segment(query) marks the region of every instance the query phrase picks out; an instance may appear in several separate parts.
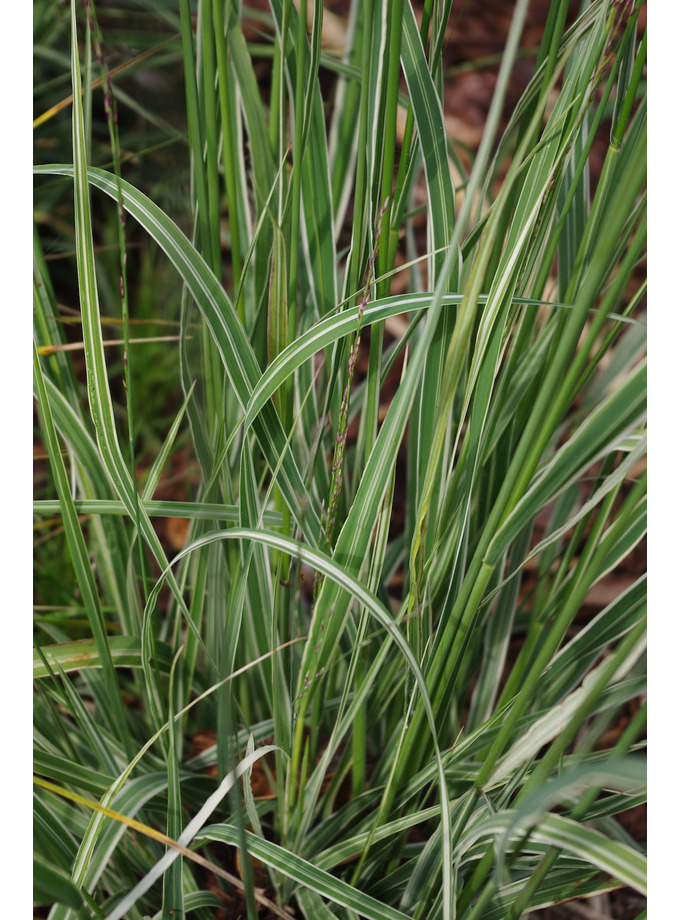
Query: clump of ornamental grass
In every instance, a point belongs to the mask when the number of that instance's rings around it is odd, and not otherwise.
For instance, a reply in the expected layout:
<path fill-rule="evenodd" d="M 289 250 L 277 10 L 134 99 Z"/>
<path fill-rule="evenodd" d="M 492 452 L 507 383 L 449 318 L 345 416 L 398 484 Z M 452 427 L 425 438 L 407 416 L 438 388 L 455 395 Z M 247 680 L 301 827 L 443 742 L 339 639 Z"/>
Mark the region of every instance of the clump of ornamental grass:
<path fill-rule="evenodd" d="M 334 45 L 321 1 L 272 0 L 267 12 L 221 1 L 135 6 L 43 0 L 36 5 L 36 232 L 34 240 L 34 388 L 43 454 L 35 513 L 42 532 L 36 548 L 34 899 L 54 920 L 236 915 L 391 920 L 516 919 L 533 909 L 622 887 L 645 890 L 645 854 L 617 817 L 644 800 L 645 578 L 629 579 L 594 611 L 585 606 L 595 587 L 639 546 L 645 531 L 645 295 L 646 38 L 637 31 L 638 2 L 595 0 L 569 21 L 567 1 L 553 0 L 530 83 L 503 128 L 504 103 L 529 1 L 517 0 L 481 143 L 473 155 L 445 133 L 442 51 L 455 18 L 450 0 L 416 9 L 406 0 L 352 0 Z M 163 83 L 184 80 L 183 124 L 161 107 Z M 179 459 L 188 472 L 175 501 L 157 496 Z M 161 539 L 163 518 L 188 522 L 179 552 Z M 601 170 L 593 168 L 596 142 L 609 139 Z M 148 180 L 165 161 L 173 175 Z"/>

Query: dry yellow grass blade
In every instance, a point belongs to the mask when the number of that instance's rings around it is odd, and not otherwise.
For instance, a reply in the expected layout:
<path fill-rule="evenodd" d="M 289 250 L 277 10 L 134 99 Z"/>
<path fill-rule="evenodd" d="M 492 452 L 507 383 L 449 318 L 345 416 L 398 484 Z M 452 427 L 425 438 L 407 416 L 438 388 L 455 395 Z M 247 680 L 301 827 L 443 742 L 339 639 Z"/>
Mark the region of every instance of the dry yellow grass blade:
<path fill-rule="evenodd" d="M 130 60 L 122 64 L 110 71 L 110 77 L 113 77 L 129 69 L 154 55 L 164 47 L 181 37 L 181 33 L 176 33 L 154 48 L 143 52 Z M 33 123 L 34 130 L 49 120 L 61 111 L 73 103 L 73 95 L 70 95 L 46 111 L 35 119 Z M 93 89 L 101 85 L 103 79 L 99 78 L 92 82 L 91 87 Z"/>
<path fill-rule="evenodd" d="M 246 890 L 244 884 L 240 879 L 159 831 L 134 819 L 101 805 L 97 802 L 34 775 L 33 779 L 35 784 L 53 793 L 101 813 L 107 817 L 124 824 L 131 829 L 178 851 L 184 856 L 214 873 L 242 891 Z M 267 907 L 276 915 L 286 920 L 290 920 L 290 915 L 283 910 L 276 904 L 254 889 L 254 896 L 259 902 Z"/>
<path fill-rule="evenodd" d="M 57 352 L 74 351 L 81 350 L 85 347 L 83 342 L 75 342 L 66 344 L 39 346 L 37 350 L 40 355 L 49 355 Z M 157 337 L 148 337 L 128 339 L 128 345 L 156 342 L 166 342 L 179 341 L 180 336 L 161 336 Z M 112 340 L 105 340 L 101 343 L 105 346 L 125 345 L 124 339 L 116 339 Z"/>

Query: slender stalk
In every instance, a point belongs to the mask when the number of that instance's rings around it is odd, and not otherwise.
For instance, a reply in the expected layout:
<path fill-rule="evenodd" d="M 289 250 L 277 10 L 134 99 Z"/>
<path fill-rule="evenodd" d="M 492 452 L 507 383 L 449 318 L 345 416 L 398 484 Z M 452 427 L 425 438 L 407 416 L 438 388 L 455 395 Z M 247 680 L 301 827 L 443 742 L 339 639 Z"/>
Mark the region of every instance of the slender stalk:
<path fill-rule="evenodd" d="M 386 50 L 387 62 L 383 66 L 386 70 L 385 91 L 384 138 L 382 156 L 381 187 L 381 202 L 392 198 L 393 190 L 393 179 L 396 143 L 396 126 L 402 26 L 402 18 L 403 0 L 394 0 L 388 7 L 389 44 Z M 388 262 L 389 252 L 389 235 L 390 215 L 386 210 L 382 217 L 381 228 L 382 241 L 378 249 L 377 266 L 378 277 L 383 279 L 391 267 Z M 389 291 L 388 282 L 385 278 L 379 282 L 377 294 L 382 297 Z"/>
<path fill-rule="evenodd" d="M 295 310 L 298 303 L 298 280 L 299 246 L 301 227 L 301 180 L 304 151 L 303 139 L 304 133 L 304 104 L 306 76 L 303 64 L 307 47 L 307 0 L 300 0 L 298 15 L 297 53 L 297 65 L 295 77 L 294 121 L 293 166 L 291 180 L 291 222 L 289 272 L 289 302 L 291 310 Z"/>
<path fill-rule="evenodd" d="M 238 138 L 233 130 L 235 117 L 231 103 L 229 66 L 227 53 L 229 20 L 224 17 L 224 3 L 220 0 L 214 0 L 212 8 L 216 53 L 220 115 L 222 134 L 222 155 L 226 189 L 226 202 L 228 211 L 231 242 L 231 257 L 233 277 L 233 291 L 239 291 L 243 268 L 238 189 L 237 180 L 237 163 L 239 155 Z M 243 291 L 236 300 L 236 309 L 241 322 L 245 327 L 245 308 Z"/>

